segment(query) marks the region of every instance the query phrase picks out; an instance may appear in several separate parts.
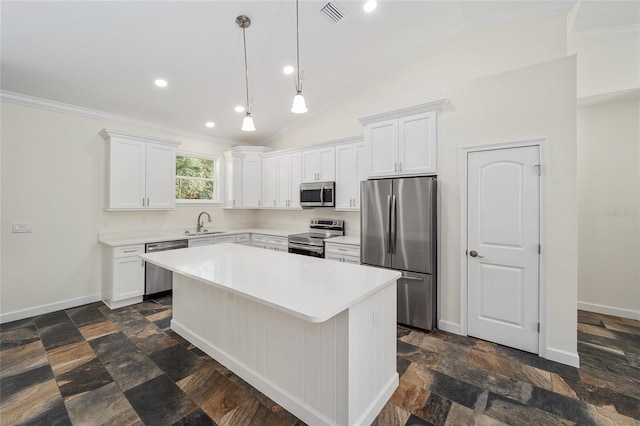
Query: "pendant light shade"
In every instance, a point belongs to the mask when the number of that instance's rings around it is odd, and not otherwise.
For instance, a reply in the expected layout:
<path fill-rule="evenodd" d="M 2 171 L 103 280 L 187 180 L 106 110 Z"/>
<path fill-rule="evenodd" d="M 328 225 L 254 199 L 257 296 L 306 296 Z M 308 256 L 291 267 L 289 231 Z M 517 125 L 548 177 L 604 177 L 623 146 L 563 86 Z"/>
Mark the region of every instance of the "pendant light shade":
<path fill-rule="evenodd" d="M 306 113 L 308 110 L 306 106 L 305 100 L 302 94 L 302 89 L 304 77 L 304 72 L 300 70 L 299 50 L 299 2 L 300 1 L 296 0 L 296 46 L 297 50 L 296 52 L 297 70 L 296 68 L 297 75 L 295 76 L 296 94 L 294 97 L 292 106 L 291 111 L 298 114 Z"/>
<path fill-rule="evenodd" d="M 300 114 L 302 113 L 306 113 L 308 110 L 306 106 L 305 100 L 301 92 L 297 92 L 299 93 L 294 96 L 292 107 L 291 110 L 294 113 Z"/>
<path fill-rule="evenodd" d="M 246 98 L 245 112 L 246 112 L 242 125 L 241 130 L 246 131 L 256 131 L 254 124 L 253 119 L 251 115 L 251 110 L 253 103 L 253 99 L 249 97 L 248 72 L 247 52 L 246 43 L 246 38 L 245 29 L 251 25 L 251 20 L 246 15 L 241 15 L 236 18 L 236 24 L 242 29 L 243 33 L 244 60 L 245 66 L 245 76 Z"/>
<path fill-rule="evenodd" d="M 241 130 L 246 131 L 254 131 L 256 130 L 254 124 L 253 119 L 250 114 L 248 114 L 244 117 L 242 125 Z"/>

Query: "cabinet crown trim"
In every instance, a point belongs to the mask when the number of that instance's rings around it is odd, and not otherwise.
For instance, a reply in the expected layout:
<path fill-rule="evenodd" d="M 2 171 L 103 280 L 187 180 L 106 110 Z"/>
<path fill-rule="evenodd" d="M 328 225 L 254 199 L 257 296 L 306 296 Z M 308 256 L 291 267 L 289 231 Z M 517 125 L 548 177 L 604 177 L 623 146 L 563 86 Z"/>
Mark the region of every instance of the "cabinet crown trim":
<path fill-rule="evenodd" d="M 391 111 L 360 118 L 359 121 L 364 125 L 411 115 L 431 111 L 439 111 L 447 101 L 447 99 L 440 99 L 438 100 L 401 109 Z"/>
<path fill-rule="evenodd" d="M 144 142 L 148 142 L 164 144 L 168 145 L 177 146 L 181 144 L 181 142 L 170 140 L 151 137 L 137 135 L 108 129 L 102 129 L 99 133 L 105 141 L 109 141 L 110 137 L 116 137 Z"/>

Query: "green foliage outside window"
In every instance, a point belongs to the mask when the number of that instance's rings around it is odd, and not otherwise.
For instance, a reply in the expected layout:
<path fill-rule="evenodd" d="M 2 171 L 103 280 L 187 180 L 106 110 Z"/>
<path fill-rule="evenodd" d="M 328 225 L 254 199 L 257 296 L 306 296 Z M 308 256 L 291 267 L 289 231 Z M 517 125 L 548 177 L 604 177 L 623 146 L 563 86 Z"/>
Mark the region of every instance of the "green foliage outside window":
<path fill-rule="evenodd" d="M 176 191 L 175 195 L 176 199 L 199 200 L 214 200 L 215 188 L 215 160 L 210 159 L 177 155 L 176 158 Z"/>

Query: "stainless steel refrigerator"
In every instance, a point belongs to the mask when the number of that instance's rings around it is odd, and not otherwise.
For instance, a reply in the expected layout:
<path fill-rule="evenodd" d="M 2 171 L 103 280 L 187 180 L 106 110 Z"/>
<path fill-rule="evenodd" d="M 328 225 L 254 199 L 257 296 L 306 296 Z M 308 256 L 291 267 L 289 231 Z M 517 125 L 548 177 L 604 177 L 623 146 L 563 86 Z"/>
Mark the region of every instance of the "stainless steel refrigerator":
<path fill-rule="evenodd" d="M 436 180 L 433 176 L 395 179 L 371 180 L 361 182 L 361 264 L 383 267 L 401 271 L 402 277 L 397 284 L 397 314 L 399 323 L 431 331 L 436 325 L 436 312 L 437 306 L 436 289 Z"/>

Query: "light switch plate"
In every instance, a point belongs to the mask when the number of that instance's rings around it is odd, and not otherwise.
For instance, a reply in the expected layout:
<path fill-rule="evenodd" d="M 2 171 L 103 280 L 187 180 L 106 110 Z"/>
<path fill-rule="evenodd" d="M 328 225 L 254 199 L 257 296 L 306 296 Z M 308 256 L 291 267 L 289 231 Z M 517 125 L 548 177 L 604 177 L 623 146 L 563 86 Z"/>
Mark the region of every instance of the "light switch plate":
<path fill-rule="evenodd" d="M 31 233 L 32 231 L 32 225 L 29 223 L 16 223 L 12 224 L 12 232 L 15 233 Z"/>

